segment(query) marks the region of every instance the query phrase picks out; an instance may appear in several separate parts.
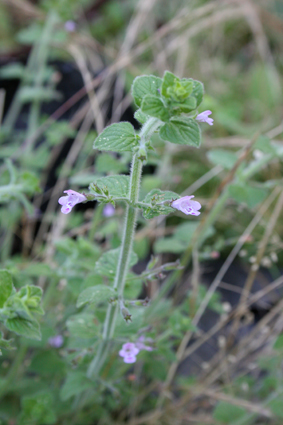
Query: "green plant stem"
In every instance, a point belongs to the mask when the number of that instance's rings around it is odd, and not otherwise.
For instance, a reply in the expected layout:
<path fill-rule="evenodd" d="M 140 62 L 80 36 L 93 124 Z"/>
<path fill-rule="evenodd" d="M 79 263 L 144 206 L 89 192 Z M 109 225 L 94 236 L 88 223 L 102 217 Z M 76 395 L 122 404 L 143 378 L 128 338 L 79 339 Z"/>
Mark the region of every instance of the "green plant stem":
<path fill-rule="evenodd" d="M 137 214 L 138 210 L 134 205 L 138 202 L 143 161 L 139 158 L 138 152 L 133 157 L 131 169 L 129 199 L 129 203 L 126 209 L 125 222 L 119 258 L 113 287 L 117 290 L 118 299 L 122 299 L 125 285 L 126 275 L 128 271 L 130 255 L 132 250 Z M 119 310 L 119 302 L 115 305 L 109 304 L 106 315 L 103 331 L 102 340 L 99 346 L 96 354 L 88 369 L 87 374 L 88 378 L 93 378 L 98 375 L 106 359 L 114 333 L 117 317 Z M 144 125 L 140 133 L 140 144 L 141 148 L 144 148 L 146 143 L 150 138 L 154 132 L 160 125 L 161 120 L 150 118 Z"/>

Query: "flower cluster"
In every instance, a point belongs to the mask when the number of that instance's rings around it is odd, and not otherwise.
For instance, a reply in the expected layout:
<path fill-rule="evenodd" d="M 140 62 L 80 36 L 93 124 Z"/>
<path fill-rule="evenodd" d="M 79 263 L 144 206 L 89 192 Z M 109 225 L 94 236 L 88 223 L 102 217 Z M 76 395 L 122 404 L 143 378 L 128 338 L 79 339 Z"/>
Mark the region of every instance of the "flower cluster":
<path fill-rule="evenodd" d="M 152 347 L 145 345 L 145 342 L 152 342 L 152 338 L 147 338 L 144 336 L 142 336 L 138 338 L 138 340 L 134 343 L 129 342 L 124 344 L 123 344 L 122 348 L 119 352 L 119 355 L 124 358 L 123 359 L 124 363 L 128 363 L 128 364 L 136 362 L 136 358 L 137 354 L 142 350 L 151 351 L 154 349 Z"/>

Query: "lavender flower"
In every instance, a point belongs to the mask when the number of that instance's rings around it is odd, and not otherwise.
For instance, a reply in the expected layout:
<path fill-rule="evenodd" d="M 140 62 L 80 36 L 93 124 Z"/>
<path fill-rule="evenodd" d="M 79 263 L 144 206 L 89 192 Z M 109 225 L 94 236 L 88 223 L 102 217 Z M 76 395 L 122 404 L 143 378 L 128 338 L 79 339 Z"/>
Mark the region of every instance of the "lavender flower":
<path fill-rule="evenodd" d="M 103 216 L 106 217 L 110 217 L 114 215 L 115 214 L 115 210 L 114 206 L 110 203 L 108 203 L 108 205 L 107 203 L 103 209 Z"/>
<path fill-rule="evenodd" d="M 135 344 L 138 349 L 140 350 L 153 351 L 153 348 L 144 344 L 144 342 L 148 342 L 152 343 L 154 341 L 150 338 L 147 338 L 143 335 L 139 337 Z"/>
<path fill-rule="evenodd" d="M 76 23 L 74 21 L 70 20 L 69 20 L 67 21 L 66 21 L 64 26 L 66 30 L 66 31 L 70 32 L 74 32 L 76 29 Z"/>
<path fill-rule="evenodd" d="M 138 349 L 134 343 L 132 343 L 128 342 L 123 345 L 121 350 L 119 351 L 119 355 L 122 357 L 124 362 L 129 364 L 131 363 L 135 363 L 136 361 L 136 356 L 139 352 L 140 351 L 139 348 Z"/>
<path fill-rule="evenodd" d="M 57 335 L 53 337 L 50 337 L 48 341 L 49 345 L 55 348 L 60 348 L 63 344 L 64 340 L 62 335 Z"/>
<path fill-rule="evenodd" d="M 193 196 L 186 196 L 179 199 L 175 200 L 171 203 L 171 207 L 179 210 L 183 212 L 184 214 L 189 215 L 193 215 L 197 216 L 200 215 L 199 209 L 201 208 L 201 204 L 197 201 L 193 201 L 190 199 L 195 197 Z"/>
<path fill-rule="evenodd" d="M 76 204 L 86 201 L 87 199 L 84 195 L 75 191 L 71 190 L 67 190 L 63 192 L 65 193 L 69 196 L 64 196 L 59 198 L 58 202 L 61 206 L 62 204 L 61 212 L 65 214 L 68 214 Z"/>
<path fill-rule="evenodd" d="M 212 114 L 212 111 L 208 110 L 205 111 L 197 115 L 196 120 L 200 122 L 205 122 L 210 125 L 212 126 L 213 124 L 214 119 L 213 121 L 213 119 L 208 117 L 208 115 Z"/>

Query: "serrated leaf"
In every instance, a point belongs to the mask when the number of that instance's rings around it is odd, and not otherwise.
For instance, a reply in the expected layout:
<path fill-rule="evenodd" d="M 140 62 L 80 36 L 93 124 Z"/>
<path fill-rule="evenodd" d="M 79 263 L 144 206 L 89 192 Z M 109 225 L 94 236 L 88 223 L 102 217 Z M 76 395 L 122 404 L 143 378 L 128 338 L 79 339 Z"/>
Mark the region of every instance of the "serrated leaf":
<path fill-rule="evenodd" d="M 94 183 L 100 188 L 107 187 L 110 196 L 114 197 L 127 197 L 129 192 L 130 178 L 131 177 L 123 175 L 120 175 L 116 176 L 112 176 L 102 177 L 95 179 Z"/>
<path fill-rule="evenodd" d="M 162 79 L 158 77 L 152 75 L 146 76 L 147 75 L 143 76 L 140 76 L 135 78 L 132 85 L 132 95 L 137 106 L 141 106 L 143 98 L 147 95 L 151 95 L 156 96 L 159 94 L 158 89 L 160 89 L 162 83 Z"/>
<path fill-rule="evenodd" d="M 79 296 L 76 304 L 78 308 L 88 303 L 93 304 L 100 304 L 98 303 L 109 301 L 110 298 L 115 296 L 116 294 L 115 290 L 105 285 L 95 285 L 97 286 L 90 287 L 84 290 Z"/>
<path fill-rule="evenodd" d="M 186 145 L 190 145 L 196 147 L 200 147 L 201 138 L 201 134 L 200 129 L 196 121 L 190 118 L 182 117 L 172 118 L 169 123 L 167 123 L 160 128 L 159 134 L 162 139 L 169 142 L 177 144 Z"/>
<path fill-rule="evenodd" d="M 26 319 L 19 317 L 14 317 L 16 318 L 7 319 L 5 323 L 5 326 L 11 331 L 19 335 L 24 336 L 27 338 L 38 340 L 41 340 L 41 334 L 39 325 L 37 321 L 26 320 Z"/>
<path fill-rule="evenodd" d="M 7 299 L 11 296 L 13 288 L 12 276 L 11 275 L 7 270 L 0 270 L 0 307 L 1 309 L 4 305 Z"/>
<path fill-rule="evenodd" d="M 72 397 L 73 396 L 82 392 L 92 387 L 93 385 L 92 381 L 91 381 L 86 377 L 84 372 L 78 371 L 71 371 L 67 376 L 67 378 L 62 387 L 60 392 L 60 396 L 61 400 L 65 401 Z"/>
<path fill-rule="evenodd" d="M 108 151 L 121 152 L 132 151 L 134 147 L 138 146 L 138 138 L 135 132 L 134 128 L 130 123 L 126 122 L 119 122 L 111 125 L 105 128 L 94 141 L 93 148 L 103 151 Z"/>
<path fill-rule="evenodd" d="M 88 313 L 82 313 L 69 317 L 66 323 L 68 329 L 71 335 L 82 338 L 92 338 L 99 334 L 99 324 L 96 318 L 92 314 Z"/>
<path fill-rule="evenodd" d="M 115 275 L 120 254 L 120 247 L 106 252 L 105 252 L 96 263 L 95 266 L 94 273 L 107 277 L 111 279 L 114 279 Z M 129 264 L 129 268 L 136 264 L 138 260 L 138 258 L 136 254 L 132 251 L 130 257 Z"/>
<path fill-rule="evenodd" d="M 161 94 L 166 98 L 171 98 L 170 94 L 168 92 L 168 88 L 172 87 L 176 84 L 175 83 L 180 81 L 181 80 L 172 73 L 168 71 L 165 71 L 161 87 Z"/>
<path fill-rule="evenodd" d="M 184 113 L 188 113 L 195 109 L 196 109 L 197 102 L 195 98 L 190 96 L 183 102 L 181 103 L 173 102 L 172 104 L 173 110 L 178 112 L 178 113 L 182 112 Z"/>
<path fill-rule="evenodd" d="M 149 115 L 153 117 L 155 117 L 165 122 L 169 120 L 169 113 L 168 111 L 164 105 L 160 97 L 150 95 L 146 95 L 143 99 L 142 101 L 141 108 L 142 112 Z"/>
<path fill-rule="evenodd" d="M 149 115 L 146 114 L 141 111 L 141 109 L 138 109 L 134 114 L 134 118 L 138 121 L 143 124 L 149 119 Z"/>

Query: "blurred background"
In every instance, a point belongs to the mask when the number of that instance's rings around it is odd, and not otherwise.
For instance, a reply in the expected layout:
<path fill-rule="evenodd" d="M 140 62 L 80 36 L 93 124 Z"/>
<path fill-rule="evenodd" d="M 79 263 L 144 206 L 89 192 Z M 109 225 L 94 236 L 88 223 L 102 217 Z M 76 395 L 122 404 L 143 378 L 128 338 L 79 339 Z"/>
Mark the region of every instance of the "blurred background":
<path fill-rule="evenodd" d="M 106 250 L 120 245 L 123 208 L 119 204 L 115 210 L 95 205 L 95 215 L 90 204 L 80 205 L 69 215 L 60 214 L 58 199 L 66 189 L 85 191 L 95 177 L 129 172 L 130 155 L 95 152 L 92 147 L 95 137 L 108 124 L 128 120 L 138 129 L 140 124 L 134 118 L 135 107 L 130 91 L 133 78 L 142 74 L 162 75 L 166 69 L 180 77 L 193 78 L 204 82 L 205 96 L 199 112 L 211 109 L 214 126 L 202 125 L 202 147 L 197 150 L 179 145 L 168 145 L 157 138 L 144 170 L 141 195 L 155 188 L 194 195 L 203 206 L 206 232 L 196 253 L 190 244 L 199 223 L 180 214 L 149 220 L 139 219 L 134 249 L 139 259 L 134 272 L 141 273 L 152 255 L 158 256 L 160 263 L 181 259 L 184 269 L 170 284 L 171 320 L 160 314 L 159 334 L 167 325 L 179 342 L 187 329 L 186 314 L 180 306 L 184 298 L 193 309 L 189 316 L 198 331 L 178 367 L 178 390 L 185 394 L 175 405 L 169 395 L 166 413 L 151 423 L 243 425 L 254 424 L 281 425 L 283 416 L 283 340 L 282 291 L 283 241 L 282 206 L 283 158 L 282 85 L 283 53 L 283 0 L 80 0 L 0 0 L 0 221 L 1 267 L 11 271 L 16 289 L 29 283 L 43 287 L 45 315 L 41 321 L 42 341 L 30 341 L 16 336 L 17 351 L 2 350 L 0 392 L 4 401 L 0 407 L 0 419 L 4 425 L 71 423 L 63 414 L 68 402 L 77 391 L 60 390 L 68 366 L 80 365 L 91 352 L 90 343 L 80 341 L 80 330 L 64 323 L 76 312 L 76 299 L 81 290 L 90 286 L 93 262 Z M 107 414 L 98 406 L 97 415 L 77 417 L 72 423 L 82 425 L 98 423 L 149 423 L 147 417 L 135 419 L 154 407 L 153 402 L 143 396 L 134 413 L 128 411 L 130 389 L 118 403 L 108 399 L 104 403 Z M 160 341 L 160 357 L 145 365 L 145 380 L 137 380 L 137 394 L 152 381 L 164 382 L 176 345 L 168 349 Z M 131 296 L 156 298 L 165 276 L 158 276 L 135 288 Z M 45 416 L 44 405 L 55 405 L 52 397 L 61 391 L 61 399 L 53 416 Z M 47 386 L 53 393 L 39 403 L 37 393 Z M 62 336 L 62 343 L 55 347 L 50 338 Z M 193 394 L 192 386 L 202 385 L 206 388 Z M 36 417 L 31 405 L 44 413 Z"/>

